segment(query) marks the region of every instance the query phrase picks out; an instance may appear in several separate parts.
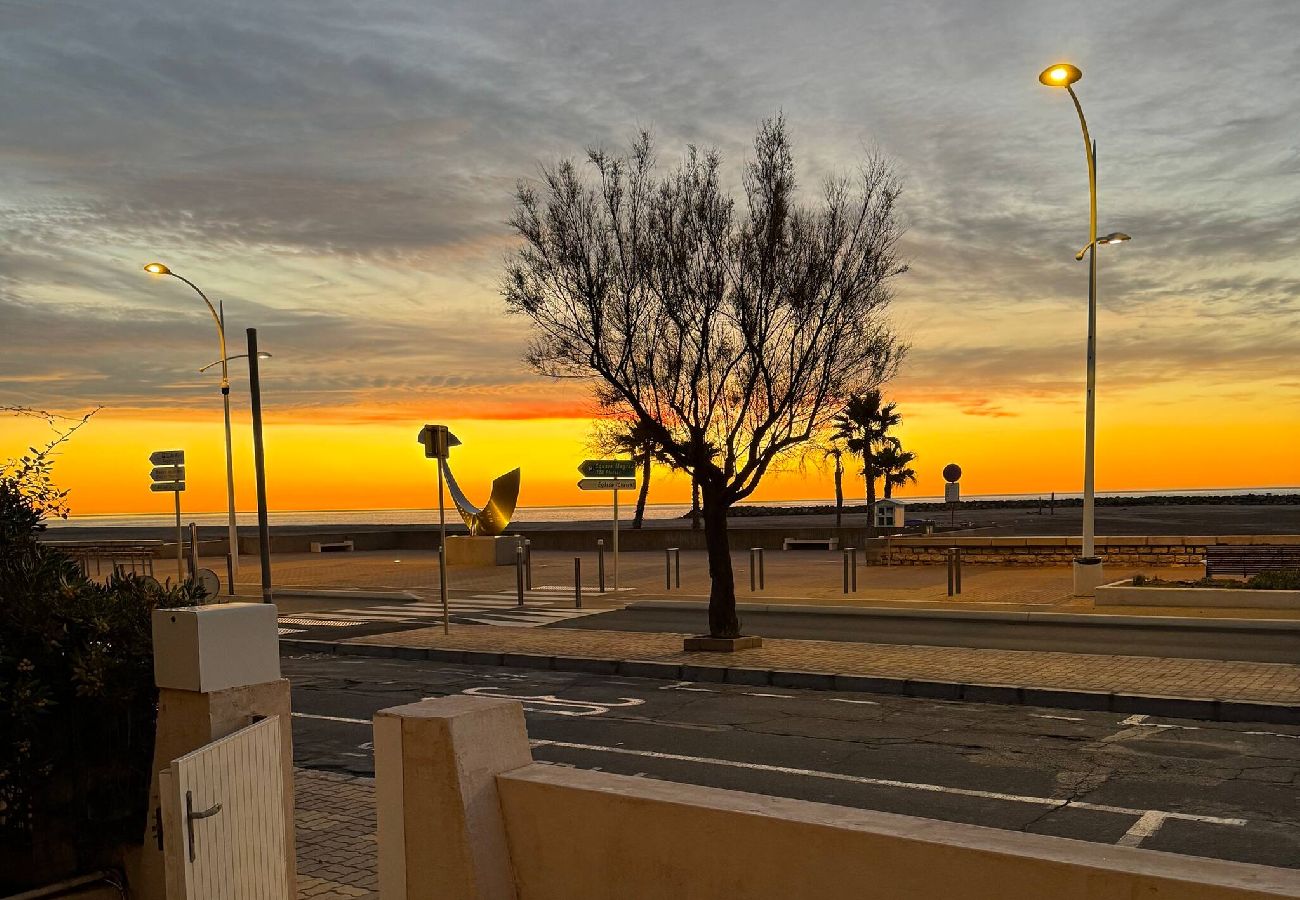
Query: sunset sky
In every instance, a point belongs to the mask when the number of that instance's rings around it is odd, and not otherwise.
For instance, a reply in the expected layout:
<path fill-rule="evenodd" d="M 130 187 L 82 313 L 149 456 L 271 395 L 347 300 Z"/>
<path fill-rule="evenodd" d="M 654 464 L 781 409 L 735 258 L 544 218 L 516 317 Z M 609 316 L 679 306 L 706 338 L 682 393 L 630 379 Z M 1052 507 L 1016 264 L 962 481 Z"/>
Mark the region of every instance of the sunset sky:
<path fill-rule="evenodd" d="M 906 418 L 899 436 L 918 455 L 916 495 L 941 493 L 943 464 L 960 462 L 966 494 L 1080 490 L 1087 270 L 1072 257 L 1087 240 L 1087 183 L 1082 141 L 1069 97 L 1036 82 L 1044 65 L 1069 59 L 1085 71 L 1077 88 L 1099 147 L 1100 229 L 1134 236 L 1100 254 L 1098 489 L 1300 485 L 1300 94 L 1290 76 L 1300 53 L 1300 2 L 1091 2 L 543 2 L 359 0 L 0 0 L 0 402 L 77 413 L 104 406 L 68 447 L 57 466 L 77 513 L 167 511 L 171 498 L 148 492 L 149 451 L 184 447 L 189 457 L 191 510 L 221 510 L 225 496 L 218 377 L 195 370 L 218 357 L 215 330 L 199 298 L 178 280 L 146 276 L 140 266 L 158 258 L 225 303 L 233 354 L 251 325 L 273 358 L 262 363 L 271 508 L 289 510 L 428 506 L 435 474 L 415 440 L 423 422 L 447 422 L 463 441 L 452 462 L 470 498 L 485 499 L 490 478 L 521 464 L 523 506 L 591 502 L 574 485 L 591 426 L 587 386 L 538 378 L 521 361 L 528 324 L 506 316 L 496 285 L 513 239 L 507 227 L 515 181 L 593 144 L 618 148 L 649 126 L 669 164 L 690 144 L 719 148 L 735 183 L 760 119 L 784 110 L 805 189 L 878 147 L 904 176 L 909 273 L 900 280 L 892 317 L 914 349 L 888 393 Z M 245 368 L 233 376 L 239 508 L 254 507 Z M 829 498 L 830 475 L 814 467 L 772 476 L 755 499 Z M 0 458 L 43 436 L 39 422 L 0 417 Z M 651 501 L 684 501 L 687 483 L 664 480 Z"/>

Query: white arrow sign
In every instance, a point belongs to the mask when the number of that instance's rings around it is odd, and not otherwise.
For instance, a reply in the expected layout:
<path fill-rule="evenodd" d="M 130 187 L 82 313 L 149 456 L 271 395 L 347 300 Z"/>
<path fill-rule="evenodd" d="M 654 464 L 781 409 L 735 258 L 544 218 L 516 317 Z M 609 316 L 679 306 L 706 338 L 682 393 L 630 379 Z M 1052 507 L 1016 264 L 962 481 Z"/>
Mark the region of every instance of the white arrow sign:
<path fill-rule="evenodd" d="M 167 466 L 157 467 L 151 470 L 150 476 L 152 481 L 157 482 L 184 481 L 185 477 L 185 466 L 181 465 L 177 466 Z"/>
<path fill-rule="evenodd" d="M 152 453 L 150 457 L 150 464 L 157 466 L 181 465 L 185 462 L 184 450 L 163 450 Z"/>
<path fill-rule="evenodd" d="M 160 482 L 151 484 L 150 488 L 152 492 L 181 492 L 185 490 L 185 482 L 180 481 L 174 482 Z"/>
<path fill-rule="evenodd" d="M 613 491 L 618 490 L 636 490 L 636 479 L 617 479 L 585 478 L 576 483 L 581 490 Z"/>

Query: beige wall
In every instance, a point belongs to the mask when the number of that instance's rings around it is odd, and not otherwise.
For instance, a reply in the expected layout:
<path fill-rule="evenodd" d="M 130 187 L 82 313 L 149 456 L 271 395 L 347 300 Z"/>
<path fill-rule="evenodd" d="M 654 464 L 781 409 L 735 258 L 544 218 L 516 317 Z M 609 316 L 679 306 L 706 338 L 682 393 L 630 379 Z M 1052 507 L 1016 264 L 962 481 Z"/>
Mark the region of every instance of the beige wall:
<path fill-rule="evenodd" d="M 1081 537 L 970 537 L 952 536 L 947 537 L 895 537 L 888 540 L 885 557 L 892 565 L 936 565 L 945 563 L 948 547 L 961 548 L 963 563 L 1027 566 L 1068 565 L 1081 552 Z M 1096 540 L 1096 553 L 1108 562 L 1115 564 L 1155 567 L 1202 564 L 1207 545 L 1300 545 L 1300 535 L 1223 535 L 1137 536 L 1099 536 Z"/>
<path fill-rule="evenodd" d="M 1200 859 L 693 786 L 535 764 L 497 778 L 521 900 L 606 900 L 612 898 L 789 900 L 793 898 L 859 898 L 863 900 L 1134 900 L 1220 900 L 1300 895 L 1300 873 Z"/>

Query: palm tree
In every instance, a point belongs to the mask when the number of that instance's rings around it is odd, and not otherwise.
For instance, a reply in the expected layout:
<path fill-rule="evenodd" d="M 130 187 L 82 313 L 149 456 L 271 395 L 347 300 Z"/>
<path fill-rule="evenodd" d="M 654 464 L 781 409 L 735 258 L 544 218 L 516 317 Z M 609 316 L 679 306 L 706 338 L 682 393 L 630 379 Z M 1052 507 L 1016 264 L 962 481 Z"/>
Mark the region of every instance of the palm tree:
<path fill-rule="evenodd" d="M 836 444 L 831 444 L 823 453 L 823 459 L 834 457 L 834 476 L 836 503 L 836 529 L 840 528 L 842 524 L 843 500 L 842 478 L 844 470 L 842 460 L 844 450 Z"/>
<path fill-rule="evenodd" d="M 878 470 L 883 477 L 884 493 L 885 498 L 891 498 L 893 489 L 904 487 L 907 483 L 915 484 L 917 480 L 916 473 L 911 464 L 916 458 L 915 453 L 903 450 L 897 442 L 884 445 L 876 454 L 875 462 Z"/>
<path fill-rule="evenodd" d="M 843 411 L 835 417 L 832 438 L 843 441 L 848 451 L 860 457 L 863 463 L 862 474 L 864 478 L 869 515 L 876 499 L 876 480 L 882 475 L 875 458 L 885 446 L 897 445 L 897 439 L 887 433 L 901 422 L 901 415 L 896 412 L 896 406 L 893 402 L 885 403 L 879 389 L 871 389 L 863 394 L 850 396 Z"/>

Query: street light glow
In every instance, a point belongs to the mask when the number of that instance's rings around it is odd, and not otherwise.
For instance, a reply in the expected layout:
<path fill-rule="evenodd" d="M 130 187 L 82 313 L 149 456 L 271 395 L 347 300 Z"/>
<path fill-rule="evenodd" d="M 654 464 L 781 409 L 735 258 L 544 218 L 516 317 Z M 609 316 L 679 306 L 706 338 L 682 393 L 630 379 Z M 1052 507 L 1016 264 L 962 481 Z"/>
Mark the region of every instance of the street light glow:
<path fill-rule="evenodd" d="M 1043 70 L 1039 77 L 1040 82 L 1050 87 L 1067 87 L 1080 80 L 1083 73 L 1076 67 L 1067 63 L 1058 63 Z"/>
<path fill-rule="evenodd" d="M 1098 239 L 1098 243 L 1103 244 L 1111 244 L 1123 242 L 1131 240 L 1130 235 L 1120 232 L 1113 232 L 1103 237 Z"/>
<path fill-rule="evenodd" d="M 144 270 L 152 274 L 161 275 L 167 275 L 171 274 L 170 269 L 164 264 L 157 262 L 152 262 L 144 266 Z"/>

